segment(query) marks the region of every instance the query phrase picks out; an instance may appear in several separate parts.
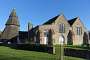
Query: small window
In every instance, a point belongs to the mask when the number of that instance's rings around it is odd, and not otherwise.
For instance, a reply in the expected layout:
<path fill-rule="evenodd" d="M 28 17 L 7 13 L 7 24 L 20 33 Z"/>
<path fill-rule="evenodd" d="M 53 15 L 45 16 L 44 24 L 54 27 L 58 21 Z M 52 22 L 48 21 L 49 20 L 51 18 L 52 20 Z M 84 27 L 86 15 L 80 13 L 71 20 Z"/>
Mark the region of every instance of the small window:
<path fill-rule="evenodd" d="M 61 33 L 65 33 L 65 25 L 64 24 L 60 24 L 59 27 L 59 32 Z"/>

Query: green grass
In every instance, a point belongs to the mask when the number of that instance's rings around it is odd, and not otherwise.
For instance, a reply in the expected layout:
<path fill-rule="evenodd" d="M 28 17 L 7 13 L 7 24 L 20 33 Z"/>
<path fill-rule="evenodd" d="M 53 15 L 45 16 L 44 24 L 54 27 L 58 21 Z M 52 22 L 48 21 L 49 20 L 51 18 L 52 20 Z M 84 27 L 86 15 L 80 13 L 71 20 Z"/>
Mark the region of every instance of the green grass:
<path fill-rule="evenodd" d="M 29 51 L 20 50 L 12 49 L 8 47 L 0 46 L 0 60 L 56 60 L 57 56 L 57 55 L 50 54 L 41 52 Z M 64 56 L 65 60 L 86 60 L 84 59 L 72 57 L 70 57 Z"/>
<path fill-rule="evenodd" d="M 85 59 L 77 58 L 75 57 L 71 57 L 65 56 L 65 59 L 63 60 L 87 60 Z"/>

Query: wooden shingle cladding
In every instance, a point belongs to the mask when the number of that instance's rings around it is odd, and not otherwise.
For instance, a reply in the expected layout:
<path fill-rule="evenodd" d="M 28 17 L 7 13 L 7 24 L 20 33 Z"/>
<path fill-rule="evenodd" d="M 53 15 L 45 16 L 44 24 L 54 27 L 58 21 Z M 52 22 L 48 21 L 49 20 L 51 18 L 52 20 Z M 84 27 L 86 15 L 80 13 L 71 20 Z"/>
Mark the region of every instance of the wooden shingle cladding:
<path fill-rule="evenodd" d="M 19 26 L 20 24 L 19 25 L 18 15 L 17 17 L 15 9 L 13 9 L 6 23 L 6 25 L 15 25 Z"/>
<path fill-rule="evenodd" d="M 1 35 L 1 39 L 11 39 L 18 35 L 18 30 L 20 29 L 16 26 L 6 26 L 4 30 Z"/>
<path fill-rule="evenodd" d="M 1 40 L 10 40 L 17 37 L 19 34 L 19 25 L 20 27 L 19 23 L 18 18 L 16 14 L 15 9 L 13 9 L 6 23 L 6 26 L 1 34 Z"/>

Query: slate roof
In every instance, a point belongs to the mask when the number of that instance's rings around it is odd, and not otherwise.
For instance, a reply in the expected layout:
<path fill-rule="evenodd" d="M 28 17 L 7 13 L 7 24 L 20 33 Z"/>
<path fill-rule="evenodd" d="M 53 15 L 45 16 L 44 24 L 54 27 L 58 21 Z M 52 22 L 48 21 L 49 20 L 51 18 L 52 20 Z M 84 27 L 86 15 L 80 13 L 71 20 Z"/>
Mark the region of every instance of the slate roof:
<path fill-rule="evenodd" d="M 15 9 L 13 9 L 6 23 L 6 25 L 15 25 L 19 26 L 20 25 L 18 19 L 18 17 L 17 17 Z"/>
<path fill-rule="evenodd" d="M 19 37 L 20 39 L 24 39 L 28 38 L 28 32 L 26 31 L 19 31 Z"/>
<path fill-rule="evenodd" d="M 55 22 L 55 20 L 61 15 L 58 15 L 53 18 L 49 20 L 42 25 L 44 25 L 53 24 L 51 23 Z M 68 22 L 70 25 L 74 25 L 73 24 L 76 20 L 78 17 L 68 20 Z"/>
<path fill-rule="evenodd" d="M 76 20 L 78 17 L 68 20 L 68 22 L 70 25 L 74 25 L 73 24 Z"/>
<path fill-rule="evenodd" d="M 61 15 L 58 15 L 53 18 L 44 23 L 43 25 L 51 24 Z"/>

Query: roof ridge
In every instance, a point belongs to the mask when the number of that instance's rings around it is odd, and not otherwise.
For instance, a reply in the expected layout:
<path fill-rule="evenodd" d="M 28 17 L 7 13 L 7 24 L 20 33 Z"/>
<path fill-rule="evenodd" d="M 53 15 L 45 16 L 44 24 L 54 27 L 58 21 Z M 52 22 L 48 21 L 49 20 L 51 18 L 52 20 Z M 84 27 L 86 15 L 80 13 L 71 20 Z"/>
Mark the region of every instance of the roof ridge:
<path fill-rule="evenodd" d="M 73 18 L 69 20 L 68 21 L 69 24 L 72 25 L 73 25 L 73 24 L 77 19 L 79 17 L 74 17 L 76 18 Z"/>
<path fill-rule="evenodd" d="M 50 24 L 57 19 L 60 15 L 56 15 L 58 16 L 55 16 L 44 23 L 43 25 L 48 24 Z"/>

